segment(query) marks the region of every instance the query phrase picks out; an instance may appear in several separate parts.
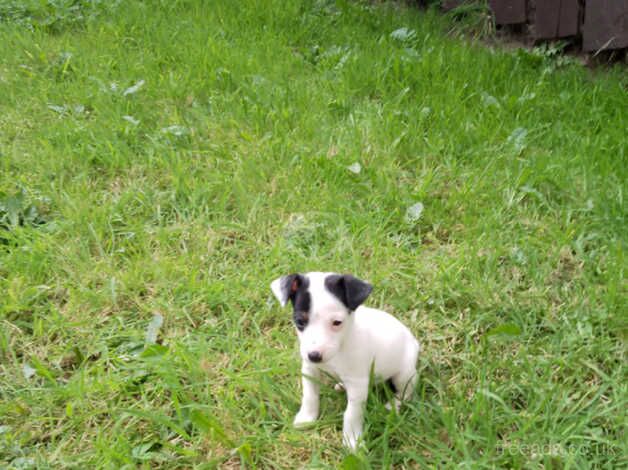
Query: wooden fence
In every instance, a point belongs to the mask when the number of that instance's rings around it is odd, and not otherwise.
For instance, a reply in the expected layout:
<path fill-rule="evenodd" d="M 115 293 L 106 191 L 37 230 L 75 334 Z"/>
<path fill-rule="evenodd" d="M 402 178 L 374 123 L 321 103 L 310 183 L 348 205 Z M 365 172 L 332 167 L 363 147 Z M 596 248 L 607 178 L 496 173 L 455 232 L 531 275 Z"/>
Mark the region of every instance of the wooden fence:
<path fill-rule="evenodd" d="M 581 38 L 582 49 L 588 52 L 624 48 L 628 47 L 628 0 L 489 0 L 488 4 L 493 14 L 496 25 L 520 25 L 533 40 L 549 40 L 563 38 Z M 475 0 L 444 0 L 442 4 L 445 9 L 450 9 L 465 3 L 473 2 Z"/>

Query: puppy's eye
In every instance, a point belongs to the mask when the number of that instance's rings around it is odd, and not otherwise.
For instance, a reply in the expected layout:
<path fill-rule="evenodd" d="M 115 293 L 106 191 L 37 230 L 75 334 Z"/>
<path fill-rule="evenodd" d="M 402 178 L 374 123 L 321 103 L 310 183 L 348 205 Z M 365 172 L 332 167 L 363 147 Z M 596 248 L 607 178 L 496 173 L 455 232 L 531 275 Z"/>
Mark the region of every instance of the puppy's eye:
<path fill-rule="evenodd" d="M 307 315 L 299 312 L 300 313 L 295 313 L 294 318 L 294 322 L 296 327 L 299 331 L 303 331 L 307 325 L 309 319 Z"/>
<path fill-rule="evenodd" d="M 336 320 L 332 322 L 333 326 L 338 326 L 342 324 L 342 321 L 338 320 Z"/>

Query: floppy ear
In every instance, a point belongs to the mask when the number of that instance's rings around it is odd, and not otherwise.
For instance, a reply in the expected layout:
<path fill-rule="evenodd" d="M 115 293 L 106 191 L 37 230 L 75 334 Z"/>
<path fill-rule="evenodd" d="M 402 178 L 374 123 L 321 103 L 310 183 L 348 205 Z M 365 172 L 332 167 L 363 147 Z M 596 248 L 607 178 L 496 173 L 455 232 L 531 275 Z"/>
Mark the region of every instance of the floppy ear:
<path fill-rule="evenodd" d="M 372 290 L 372 285 L 353 276 L 348 274 L 342 275 L 338 275 L 334 274 L 329 276 L 325 280 L 325 284 L 326 288 L 344 303 L 349 310 L 354 310 L 362 304 L 370 294 Z"/>
<path fill-rule="evenodd" d="M 298 282 L 299 274 L 292 274 L 290 275 L 283 276 L 273 281 L 270 286 L 273 293 L 280 303 L 282 307 L 285 306 L 292 293 L 296 291 L 299 286 Z"/>

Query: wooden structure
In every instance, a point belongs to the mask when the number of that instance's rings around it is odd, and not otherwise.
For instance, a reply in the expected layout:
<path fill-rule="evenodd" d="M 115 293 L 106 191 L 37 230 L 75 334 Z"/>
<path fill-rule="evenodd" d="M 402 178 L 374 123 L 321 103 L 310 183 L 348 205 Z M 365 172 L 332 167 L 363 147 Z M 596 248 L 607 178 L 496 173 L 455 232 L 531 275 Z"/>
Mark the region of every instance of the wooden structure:
<path fill-rule="evenodd" d="M 620 49 L 628 47 L 628 0 L 489 0 L 488 4 L 493 14 L 496 25 L 521 25 L 530 37 L 535 40 L 548 40 L 573 37 L 582 38 L 582 50 L 590 52 L 613 49 Z M 461 4 L 471 2 L 475 0 L 445 0 L 441 3 L 446 10 Z"/>

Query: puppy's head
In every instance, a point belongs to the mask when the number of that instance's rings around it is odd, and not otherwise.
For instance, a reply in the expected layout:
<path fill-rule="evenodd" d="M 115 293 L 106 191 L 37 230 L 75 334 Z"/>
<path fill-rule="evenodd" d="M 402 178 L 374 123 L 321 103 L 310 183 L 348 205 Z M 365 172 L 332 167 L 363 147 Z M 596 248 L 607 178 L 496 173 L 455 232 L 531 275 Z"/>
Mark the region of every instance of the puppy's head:
<path fill-rule="evenodd" d="M 305 274 L 293 274 L 281 277 L 271 283 L 271 290 L 284 307 L 289 300 L 293 307 L 293 319 L 300 342 L 301 355 L 304 360 L 314 363 L 327 362 L 338 353 L 353 322 L 352 312 L 364 302 L 373 289 L 371 285 L 349 274 L 342 275 L 331 273 L 312 272 Z"/>

